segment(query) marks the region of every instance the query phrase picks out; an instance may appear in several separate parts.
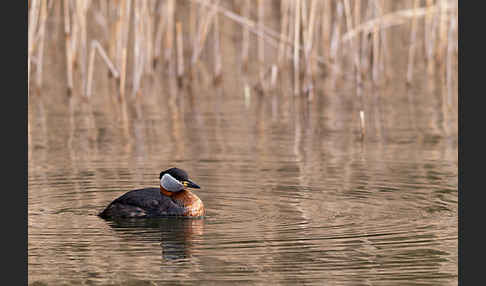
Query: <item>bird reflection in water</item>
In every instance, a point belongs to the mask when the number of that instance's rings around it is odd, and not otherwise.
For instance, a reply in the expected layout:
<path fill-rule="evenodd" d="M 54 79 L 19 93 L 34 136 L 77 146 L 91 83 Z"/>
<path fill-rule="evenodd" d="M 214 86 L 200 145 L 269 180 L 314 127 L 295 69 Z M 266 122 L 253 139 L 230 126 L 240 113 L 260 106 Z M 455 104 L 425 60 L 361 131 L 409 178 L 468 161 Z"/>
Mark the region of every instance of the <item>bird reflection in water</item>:
<path fill-rule="evenodd" d="M 156 219 L 119 219 L 110 221 L 110 226 L 116 231 L 123 234 L 124 239 L 135 240 L 142 242 L 150 241 L 151 242 L 160 241 L 160 245 L 162 249 L 162 260 L 167 261 L 175 261 L 191 257 L 193 251 L 193 247 L 204 233 L 204 219 L 190 218 L 158 218 Z"/>
<path fill-rule="evenodd" d="M 183 219 L 169 219 L 160 225 L 162 254 L 163 259 L 168 260 L 178 260 L 187 258 L 191 256 L 194 245 L 198 239 L 203 233 L 203 219 L 181 218 Z"/>

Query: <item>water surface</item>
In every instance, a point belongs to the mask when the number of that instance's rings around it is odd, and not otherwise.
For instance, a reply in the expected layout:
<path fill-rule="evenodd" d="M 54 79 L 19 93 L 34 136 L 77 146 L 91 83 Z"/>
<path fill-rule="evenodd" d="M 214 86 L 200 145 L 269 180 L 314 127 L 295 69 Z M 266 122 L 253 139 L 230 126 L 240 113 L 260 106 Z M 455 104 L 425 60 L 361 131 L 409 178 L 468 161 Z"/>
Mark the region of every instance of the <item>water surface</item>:
<path fill-rule="evenodd" d="M 31 97 L 29 105 L 28 258 L 29 284 L 37 281 L 55 285 L 112 285 L 147 285 L 151 282 L 191 282 L 208 284 L 235 281 L 245 284 L 274 284 L 391 285 L 455 285 L 457 281 L 457 112 L 448 110 L 440 86 L 426 80 L 421 88 L 408 89 L 403 85 L 386 88 L 364 90 L 367 128 L 365 138 L 361 140 L 355 89 L 319 89 L 312 101 L 275 92 L 263 96 L 253 93 L 248 103 L 242 91 L 233 91 L 234 83 L 169 90 L 170 84 L 155 83 L 148 87 L 143 99 L 126 106 L 113 101 L 109 89 L 86 102 L 79 96 L 67 97 L 53 85 L 50 93 Z M 173 166 L 184 168 L 202 189 L 197 192 L 207 207 L 207 216 L 201 220 L 180 219 L 105 221 L 95 215 L 111 201 L 130 189 L 157 186 L 159 171 Z"/>

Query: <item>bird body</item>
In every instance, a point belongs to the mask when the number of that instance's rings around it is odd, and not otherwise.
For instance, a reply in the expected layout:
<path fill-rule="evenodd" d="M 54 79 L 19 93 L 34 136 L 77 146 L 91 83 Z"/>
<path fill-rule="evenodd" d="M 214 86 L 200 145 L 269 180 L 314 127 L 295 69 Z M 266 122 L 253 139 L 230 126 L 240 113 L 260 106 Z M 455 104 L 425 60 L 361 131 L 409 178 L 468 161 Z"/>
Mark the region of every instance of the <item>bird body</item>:
<path fill-rule="evenodd" d="M 204 216 L 205 210 L 203 202 L 192 192 L 186 188 L 199 188 L 199 186 L 189 180 L 185 171 L 176 168 L 172 168 L 160 173 L 160 179 L 161 183 L 159 188 L 146 188 L 134 190 L 128 192 L 114 200 L 98 215 L 103 218 L 150 218 L 157 217 L 178 216 L 199 217 Z"/>

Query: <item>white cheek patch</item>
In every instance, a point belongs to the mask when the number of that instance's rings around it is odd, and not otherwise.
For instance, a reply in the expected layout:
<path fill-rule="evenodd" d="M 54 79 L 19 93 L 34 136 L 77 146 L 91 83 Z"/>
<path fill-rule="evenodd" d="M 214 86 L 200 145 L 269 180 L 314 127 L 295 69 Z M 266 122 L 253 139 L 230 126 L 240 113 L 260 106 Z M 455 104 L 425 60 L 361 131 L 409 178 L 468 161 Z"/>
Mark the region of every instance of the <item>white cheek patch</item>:
<path fill-rule="evenodd" d="M 184 189 L 184 186 L 177 180 L 169 174 L 164 174 L 161 179 L 160 181 L 160 185 L 166 190 L 170 192 L 176 192 L 180 191 Z"/>

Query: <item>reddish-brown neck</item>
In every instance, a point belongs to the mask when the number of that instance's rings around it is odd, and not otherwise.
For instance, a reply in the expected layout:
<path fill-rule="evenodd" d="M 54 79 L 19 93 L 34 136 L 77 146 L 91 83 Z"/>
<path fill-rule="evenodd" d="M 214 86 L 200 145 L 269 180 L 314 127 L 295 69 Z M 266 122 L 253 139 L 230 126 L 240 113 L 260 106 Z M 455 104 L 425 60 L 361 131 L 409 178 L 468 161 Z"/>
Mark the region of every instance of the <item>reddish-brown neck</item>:
<path fill-rule="evenodd" d="M 171 197 L 174 193 L 172 192 L 170 192 L 166 190 L 161 186 L 160 187 L 160 191 L 162 195 L 163 193 L 163 195 Z"/>

